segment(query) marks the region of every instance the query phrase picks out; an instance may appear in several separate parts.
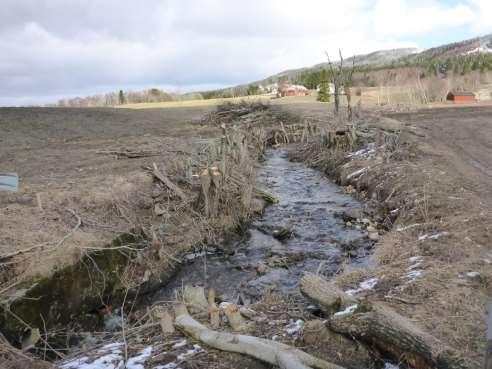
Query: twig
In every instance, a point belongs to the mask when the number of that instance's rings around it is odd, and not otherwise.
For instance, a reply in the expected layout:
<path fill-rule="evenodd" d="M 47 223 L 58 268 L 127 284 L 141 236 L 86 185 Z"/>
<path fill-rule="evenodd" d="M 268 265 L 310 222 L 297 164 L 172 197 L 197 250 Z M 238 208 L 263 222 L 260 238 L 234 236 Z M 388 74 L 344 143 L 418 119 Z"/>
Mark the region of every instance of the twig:
<path fill-rule="evenodd" d="M 151 172 L 154 176 L 156 178 L 160 181 L 168 188 L 176 194 L 181 200 L 186 201 L 187 197 L 181 189 L 176 185 L 165 175 L 160 171 L 159 170 L 155 162 L 151 165 L 153 166 L 153 170 Z"/>

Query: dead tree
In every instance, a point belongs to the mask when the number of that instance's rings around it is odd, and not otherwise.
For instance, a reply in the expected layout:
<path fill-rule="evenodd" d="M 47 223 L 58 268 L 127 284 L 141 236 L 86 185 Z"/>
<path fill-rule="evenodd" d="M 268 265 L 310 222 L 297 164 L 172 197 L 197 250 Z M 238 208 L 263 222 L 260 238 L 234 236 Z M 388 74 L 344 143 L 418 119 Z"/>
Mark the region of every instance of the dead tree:
<path fill-rule="evenodd" d="M 329 57 L 329 54 L 325 51 L 328 60 L 328 64 L 330 69 L 330 78 L 332 83 L 334 87 L 334 109 L 335 115 L 338 115 L 340 110 L 340 98 L 341 90 L 343 89 L 345 94 L 347 97 L 347 105 L 348 119 L 351 120 L 352 116 L 351 97 L 350 88 L 352 84 L 353 74 L 355 67 L 355 57 L 353 57 L 352 67 L 346 71 L 344 68 L 344 61 L 341 50 L 340 48 L 339 51 L 340 61 L 336 70 L 335 69 Z"/>
<path fill-rule="evenodd" d="M 352 64 L 351 68 L 344 73 L 344 91 L 346 96 L 347 102 L 347 108 L 348 120 L 351 121 L 353 115 L 351 103 L 351 89 L 353 81 L 353 75 L 355 67 L 355 57 L 356 56 L 352 57 Z M 340 57 L 342 61 L 342 55 L 340 50 Z"/>

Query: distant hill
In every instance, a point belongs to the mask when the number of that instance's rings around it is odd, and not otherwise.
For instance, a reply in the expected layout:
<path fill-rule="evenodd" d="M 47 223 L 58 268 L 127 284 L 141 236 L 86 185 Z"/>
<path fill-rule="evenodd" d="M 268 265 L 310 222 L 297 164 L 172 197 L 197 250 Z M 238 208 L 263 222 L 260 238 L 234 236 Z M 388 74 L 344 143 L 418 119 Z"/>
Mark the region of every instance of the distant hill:
<path fill-rule="evenodd" d="M 402 48 L 390 50 L 382 50 L 362 55 L 358 55 L 347 58 L 344 63 L 349 66 L 355 58 L 355 66 L 365 66 L 365 70 L 378 69 L 383 69 L 387 67 L 392 67 L 412 65 L 442 60 L 450 58 L 476 54 L 492 54 L 492 34 L 484 36 L 448 44 L 420 51 L 415 48 Z M 274 75 L 259 81 L 254 82 L 251 84 L 267 84 L 277 82 L 284 79 L 289 80 L 295 80 L 304 73 L 316 72 L 322 68 L 327 67 L 329 63 L 322 63 L 309 67 L 287 70 Z"/>
<path fill-rule="evenodd" d="M 356 55 L 348 58 L 344 61 L 346 65 L 351 65 L 355 58 L 355 66 L 367 66 L 380 67 L 386 65 L 403 57 L 413 55 L 419 52 L 417 48 L 399 48 L 397 49 L 376 51 L 368 54 Z M 287 70 L 274 75 L 259 81 L 254 82 L 251 84 L 264 84 L 277 82 L 283 79 L 293 79 L 302 73 L 320 69 L 328 66 L 327 62 L 323 63 L 320 63 L 310 67 Z"/>
<path fill-rule="evenodd" d="M 453 43 L 448 44 L 428 49 L 416 54 L 404 56 L 399 60 L 407 62 L 416 62 L 422 60 L 443 59 L 462 56 L 477 53 L 492 53 L 492 34 L 475 38 Z"/>

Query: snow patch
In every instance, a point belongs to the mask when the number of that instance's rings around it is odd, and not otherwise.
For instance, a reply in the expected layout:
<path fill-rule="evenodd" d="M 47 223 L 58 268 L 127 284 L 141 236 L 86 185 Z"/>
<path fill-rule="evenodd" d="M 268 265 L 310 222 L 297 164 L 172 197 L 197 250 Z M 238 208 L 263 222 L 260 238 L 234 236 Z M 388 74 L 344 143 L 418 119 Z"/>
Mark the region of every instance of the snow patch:
<path fill-rule="evenodd" d="M 136 356 L 129 358 L 125 366 L 123 354 L 120 348 L 124 344 L 116 342 L 104 346 L 96 352 L 99 354 L 105 354 L 90 362 L 91 359 L 87 356 L 80 357 L 67 362 L 61 365 L 61 369 L 144 369 L 145 362 L 150 358 L 152 351 L 152 346 L 147 347 Z"/>
<path fill-rule="evenodd" d="M 465 53 L 462 54 L 464 55 L 468 55 L 478 53 L 492 53 L 492 49 L 488 47 L 487 43 L 476 48 Z"/>
<path fill-rule="evenodd" d="M 351 314 L 355 311 L 358 306 L 358 304 L 354 304 L 346 308 L 345 310 L 335 313 L 334 316 L 342 316 Z"/>
<path fill-rule="evenodd" d="M 164 365 L 160 365 L 153 368 L 155 369 L 179 369 L 179 365 L 184 361 L 189 358 L 199 353 L 204 352 L 206 352 L 199 345 L 195 344 L 193 348 L 189 349 L 185 352 L 178 355 L 175 361 L 168 363 Z M 181 347 L 183 346 L 178 346 Z"/>
<path fill-rule="evenodd" d="M 407 230 L 410 229 L 420 226 L 422 224 L 416 223 L 414 224 L 409 224 L 411 225 L 397 227 L 397 229 L 395 229 L 399 232 L 402 232 Z"/>
<path fill-rule="evenodd" d="M 372 158 L 375 154 L 376 152 L 376 148 L 375 143 L 369 143 L 367 147 L 363 149 L 353 152 L 349 153 L 344 157 L 353 159 L 356 158 L 361 158 L 368 159 Z"/>
<path fill-rule="evenodd" d="M 359 283 L 359 288 L 355 289 L 352 289 L 345 291 L 345 293 L 352 296 L 356 294 L 365 290 L 370 290 L 374 288 L 377 284 L 379 280 L 378 278 L 370 278 L 370 279 L 363 281 Z"/>
<path fill-rule="evenodd" d="M 299 320 L 295 321 L 291 319 L 290 323 L 289 324 L 285 329 L 286 333 L 289 335 L 296 335 L 301 331 L 304 326 L 304 322 L 303 320 Z"/>
<path fill-rule="evenodd" d="M 184 340 L 178 342 L 173 345 L 173 348 L 178 348 L 183 347 L 187 344 L 187 340 L 186 339 L 182 339 Z"/>
<path fill-rule="evenodd" d="M 350 179 L 354 177 L 358 177 L 367 172 L 368 168 L 366 167 L 352 173 L 348 175 L 347 174 L 347 179 Z"/>
<path fill-rule="evenodd" d="M 421 256 L 417 256 L 409 258 L 409 260 L 412 264 L 406 269 L 410 271 L 415 269 L 422 265 L 423 261 L 423 257 Z"/>
<path fill-rule="evenodd" d="M 179 355 L 178 354 L 177 361 L 180 362 L 188 358 L 197 354 L 198 353 L 204 352 L 204 350 L 199 345 L 195 344 L 192 349 L 188 349 L 186 352 Z"/>
<path fill-rule="evenodd" d="M 382 369 L 399 369 L 399 366 L 395 365 L 391 363 L 386 362 L 384 365 L 384 368 Z"/>
<path fill-rule="evenodd" d="M 150 346 L 141 351 L 139 355 L 128 359 L 127 363 L 126 364 L 126 369 L 144 369 L 144 365 L 146 361 L 150 358 L 152 351 L 152 347 Z"/>
<path fill-rule="evenodd" d="M 437 240 L 438 239 L 443 236 L 448 235 L 448 232 L 437 232 L 439 233 L 429 234 L 425 234 L 418 237 L 418 241 L 423 241 L 427 239 Z"/>
<path fill-rule="evenodd" d="M 232 304 L 233 303 L 227 302 L 222 302 L 219 304 L 219 308 L 223 310 L 227 309 L 228 306 Z"/>
<path fill-rule="evenodd" d="M 408 279 L 408 283 L 411 283 L 415 281 L 415 280 L 423 275 L 423 270 L 419 270 L 413 270 L 409 272 L 403 277 L 401 278 L 405 278 Z"/>

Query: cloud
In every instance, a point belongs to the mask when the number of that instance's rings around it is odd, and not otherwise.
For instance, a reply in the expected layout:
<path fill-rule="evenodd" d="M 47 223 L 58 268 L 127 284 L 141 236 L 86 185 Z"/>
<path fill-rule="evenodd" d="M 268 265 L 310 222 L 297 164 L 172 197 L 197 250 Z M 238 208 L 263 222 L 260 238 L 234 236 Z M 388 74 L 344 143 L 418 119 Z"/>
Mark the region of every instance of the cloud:
<path fill-rule="evenodd" d="M 184 90 L 213 85 L 220 86 L 249 82 L 289 68 L 311 65 L 324 60 L 324 49 L 334 56 L 340 46 L 346 55 L 365 53 L 379 49 L 417 46 L 411 39 L 416 36 L 437 35 L 463 27 L 479 32 L 491 30 L 485 15 L 491 13 L 490 2 L 481 0 L 465 0 L 461 2 L 388 0 L 351 0 L 337 1 L 315 0 L 252 0 L 245 2 L 218 0 L 149 0 L 142 2 L 127 0 L 73 0 L 69 2 L 62 0 L 3 0 L 0 18 L 0 104 L 20 104 L 42 102 L 62 96 L 82 95 L 119 89 L 180 85 Z"/>

